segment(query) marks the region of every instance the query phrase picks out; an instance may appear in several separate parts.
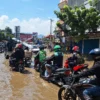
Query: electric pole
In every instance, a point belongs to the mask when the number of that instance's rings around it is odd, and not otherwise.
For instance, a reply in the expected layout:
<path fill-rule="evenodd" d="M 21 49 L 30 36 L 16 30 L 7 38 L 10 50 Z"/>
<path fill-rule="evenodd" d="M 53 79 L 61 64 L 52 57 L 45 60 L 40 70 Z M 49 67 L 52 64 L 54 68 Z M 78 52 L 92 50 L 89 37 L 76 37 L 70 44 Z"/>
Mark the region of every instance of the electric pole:
<path fill-rule="evenodd" d="M 52 40 L 52 24 L 53 20 L 51 18 L 50 20 L 50 40 Z"/>

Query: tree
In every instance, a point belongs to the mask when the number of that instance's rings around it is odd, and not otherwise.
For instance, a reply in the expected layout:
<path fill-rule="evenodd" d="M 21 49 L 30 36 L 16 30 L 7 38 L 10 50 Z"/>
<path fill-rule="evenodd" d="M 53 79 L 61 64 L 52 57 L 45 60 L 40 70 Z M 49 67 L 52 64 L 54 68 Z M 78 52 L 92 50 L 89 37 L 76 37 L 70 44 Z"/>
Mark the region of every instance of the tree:
<path fill-rule="evenodd" d="M 9 27 L 6 27 L 5 30 L 1 30 L 0 28 L 0 41 L 10 38 L 14 37 L 13 36 L 12 31 Z"/>
<path fill-rule="evenodd" d="M 6 33 L 11 34 L 12 34 L 12 29 L 8 27 L 5 28 Z"/>
<path fill-rule="evenodd" d="M 0 31 L 0 41 L 6 39 L 5 34 L 4 36 L 4 32 Z"/>
<path fill-rule="evenodd" d="M 95 32 L 96 32 L 98 27 L 99 27 L 100 23 L 100 15 L 99 11 L 95 8 L 95 4 L 93 3 L 97 3 L 96 1 L 98 0 L 95 0 L 95 2 L 89 1 L 90 3 L 90 7 L 89 9 L 87 8 L 83 5 L 79 7 L 78 6 L 72 7 L 71 7 L 67 5 L 64 6 L 62 11 L 55 11 L 55 13 L 59 19 L 63 21 L 64 23 L 64 25 L 68 25 L 71 29 L 69 32 L 66 27 L 63 27 L 58 21 L 57 26 L 60 28 L 66 33 L 66 31 L 69 36 L 74 36 L 75 41 L 77 41 L 77 42 L 81 40 L 83 41 L 82 49 L 82 53 L 83 53 L 84 45 L 84 39 L 89 37 L 87 36 L 86 31 Z"/>
<path fill-rule="evenodd" d="M 6 35 L 7 40 L 8 38 L 12 38 L 13 37 L 12 30 L 10 27 L 6 27 L 5 29 Z"/>

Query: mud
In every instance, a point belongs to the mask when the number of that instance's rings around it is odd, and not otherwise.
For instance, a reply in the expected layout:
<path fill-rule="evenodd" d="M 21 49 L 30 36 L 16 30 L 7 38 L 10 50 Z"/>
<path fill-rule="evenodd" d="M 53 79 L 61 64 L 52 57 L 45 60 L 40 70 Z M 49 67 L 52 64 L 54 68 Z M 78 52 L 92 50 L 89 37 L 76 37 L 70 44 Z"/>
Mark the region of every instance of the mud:
<path fill-rule="evenodd" d="M 39 77 L 39 73 L 38 73 L 32 68 L 25 68 L 25 72 L 26 73 L 22 74 L 18 72 L 11 71 L 9 65 L 8 60 L 5 60 L 4 55 L 5 54 L 0 54 L 0 100 L 58 100 L 57 98 L 57 94 L 59 89 L 60 88 L 56 86 L 51 83 L 49 83 L 45 81 Z M 64 55 L 64 60 L 65 62 L 66 58 L 70 56 L 71 55 Z M 87 61 L 85 62 L 92 66 L 93 62 L 87 62 Z M 53 53 L 48 53 L 49 55 L 49 56 Z"/>
<path fill-rule="evenodd" d="M 8 60 L 5 61 L 3 54 L 0 54 L 0 60 L 1 58 L 0 63 L 0 100 L 57 100 L 57 95 L 59 88 L 56 86 L 52 84 L 45 81 L 39 77 L 39 73 L 38 73 L 32 68 L 25 68 L 25 72 L 26 73 L 22 74 L 18 72 L 10 71 L 10 67 L 7 65 L 9 65 Z"/>

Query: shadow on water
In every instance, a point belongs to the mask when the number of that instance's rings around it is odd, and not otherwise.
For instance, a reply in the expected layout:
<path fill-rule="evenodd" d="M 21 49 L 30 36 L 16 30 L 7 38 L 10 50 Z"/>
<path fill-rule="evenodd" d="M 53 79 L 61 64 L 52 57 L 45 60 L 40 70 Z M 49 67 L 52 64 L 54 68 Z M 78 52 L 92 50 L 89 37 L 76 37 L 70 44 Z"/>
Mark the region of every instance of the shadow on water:
<path fill-rule="evenodd" d="M 33 73 L 28 70 L 24 70 L 23 74 L 31 74 Z"/>

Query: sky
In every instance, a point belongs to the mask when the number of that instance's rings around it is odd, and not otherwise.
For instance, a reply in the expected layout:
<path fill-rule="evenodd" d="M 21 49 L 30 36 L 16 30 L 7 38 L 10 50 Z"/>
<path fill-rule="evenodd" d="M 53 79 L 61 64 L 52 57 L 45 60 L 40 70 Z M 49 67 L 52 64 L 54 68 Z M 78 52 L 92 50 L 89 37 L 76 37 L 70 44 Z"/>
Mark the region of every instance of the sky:
<path fill-rule="evenodd" d="M 52 18 L 54 20 L 53 23 L 53 31 L 54 29 L 56 24 L 57 18 L 55 14 L 54 15 L 54 10 L 59 10 L 58 7 L 58 3 L 61 1 L 59 0 L 0 0 L 0 29 L 4 29 L 6 26 L 10 26 L 8 27 L 12 28 L 12 29 L 14 33 L 14 26 L 19 25 L 21 26 L 21 32 L 30 33 L 35 32 L 39 32 L 37 33 L 46 35 L 50 33 L 50 20 L 48 19 Z"/>

